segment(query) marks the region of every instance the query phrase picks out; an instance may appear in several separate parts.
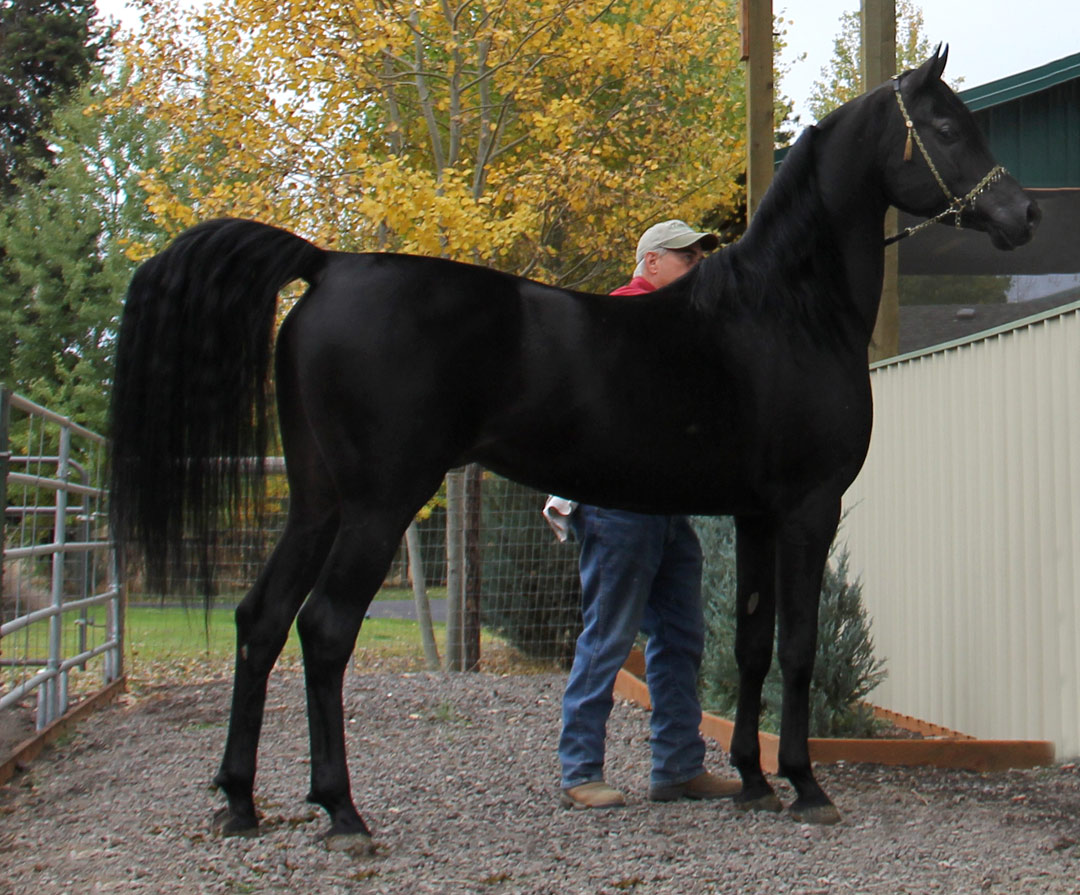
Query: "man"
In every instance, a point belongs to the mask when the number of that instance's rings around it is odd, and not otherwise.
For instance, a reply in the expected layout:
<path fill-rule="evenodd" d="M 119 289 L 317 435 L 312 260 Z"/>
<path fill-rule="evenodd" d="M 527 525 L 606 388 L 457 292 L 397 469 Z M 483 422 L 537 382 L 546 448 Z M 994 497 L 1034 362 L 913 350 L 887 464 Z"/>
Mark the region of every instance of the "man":
<path fill-rule="evenodd" d="M 584 628 L 579 638 L 563 701 L 563 725 L 559 745 L 563 806 L 598 809 L 625 806 L 625 796 L 603 780 L 604 744 L 607 720 L 612 707 L 614 681 L 640 630 L 649 635 L 646 650 L 647 681 L 653 705 L 650 742 L 652 758 L 649 798 L 656 801 L 723 798 L 738 793 L 741 784 L 709 774 L 703 764 L 705 747 L 699 731 L 701 712 L 696 686 L 703 647 L 704 627 L 701 598 L 702 553 L 688 517 L 641 514 L 575 504 L 552 496 L 543 512 L 563 540 L 568 526 L 579 540 Z M 718 242 L 716 235 L 695 231 L 680 220 L 669 220 L 647 229 L 638 242 L 633 280 L 612 295 L 642 295 L 667 285 L 690 271 Z"/>

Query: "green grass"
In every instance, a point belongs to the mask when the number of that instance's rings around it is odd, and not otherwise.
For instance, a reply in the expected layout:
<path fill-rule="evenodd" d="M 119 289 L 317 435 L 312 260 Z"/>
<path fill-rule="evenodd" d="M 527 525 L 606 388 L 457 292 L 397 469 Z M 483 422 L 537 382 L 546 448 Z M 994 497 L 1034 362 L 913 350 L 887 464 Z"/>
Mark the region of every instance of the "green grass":
<path fill-rule="evenodd" d="M 126 635 L 128 654 L 138 661 L 152 662 L 189 661 L 200 659 L 231 659 L 235 650 L 235 631 L 232 609 L 214 609 L 207 615 L 201 609 L 177 607 L 140 607 L 129 607 L 126 618 Z M 418 623 L 412 620 L 371 618 L 365 621 L 357 640 L 357 648 L 377 648 L 381 651 L 395 655 L 423 653 Z M 283 653 L 284 658 L 300 658 L 300 647 L 294 623 Z M 440 645 L 444 642 L 445 625 L 435 624 L 436 638 Z"/>
<path fill-rule="evenodd" d="M 235 651 L 235 632 L 232 609 L 212 609 L 207 616 L 201 608 L 135 605 L 128 608 L 126 615 L 125 670 L 135 688 L 184 680 L 190 681 L 212 679 L 231 673 Z M 378 671 L 395 673 L 423 670 L 424 654 L 418 622 L 406 619 L 369 618 L 364 622 L 357 639 L 353 667 L 359 671 Z M 484 669 L 502 673 L 524 673 L 555 670 L 553 665 L 529 661 L 488 629 L 481 629 L 480 653 Z M 294 624 L 279 662 L 280 666 L 298 670 L 302 664 L 299 640 Z M 445 657 L 445 624 L 434 624 L 434 632 L 440 657 Z M 402 599 L 411 599 L 411 591 L 405 590 Z"/>
<path fill-rule="evenodd" d="M 235 639 L 232 610 L 216 609 L 205 615 L 202 610 L 171 607 L 129 607 L 126 616 L 126 639 L 128 654 L 137 660 L 164 661 L 177 657 L 194 658 L 200 656 L 224 657 L 233 654 Z"/>

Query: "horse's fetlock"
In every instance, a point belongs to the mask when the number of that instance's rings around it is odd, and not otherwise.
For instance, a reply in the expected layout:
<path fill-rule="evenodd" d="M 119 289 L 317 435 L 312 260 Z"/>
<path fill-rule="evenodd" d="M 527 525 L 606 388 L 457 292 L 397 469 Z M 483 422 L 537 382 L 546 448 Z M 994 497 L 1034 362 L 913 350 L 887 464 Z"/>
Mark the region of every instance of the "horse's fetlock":
<path fill-rule="evenodd" d="M 225 770 L 219 770 L 212 780 L 212 785 L 218 789 L 226 798 L 231 806 L 235 808 L 254 810 L 254 778 L 249 776 L 242 776 L 233 774 Z"/>
<path fill-rule="evenodd" d="M 807 779 L 813 779 L 809 766 L 804 764 L 795 764 L 778 761 L 778 774 L 787 779 L 794 785 L 799 781 Z"/>
<path fill-rule="evenodd" d="M 308 803 L 320 806 L 332 817 L 335 815 L 341 804 L 342 800 L 339 793 L 332 792 L 327 789 L 317 789 L 313 787 L 310 789 L 305 798 Z"/>

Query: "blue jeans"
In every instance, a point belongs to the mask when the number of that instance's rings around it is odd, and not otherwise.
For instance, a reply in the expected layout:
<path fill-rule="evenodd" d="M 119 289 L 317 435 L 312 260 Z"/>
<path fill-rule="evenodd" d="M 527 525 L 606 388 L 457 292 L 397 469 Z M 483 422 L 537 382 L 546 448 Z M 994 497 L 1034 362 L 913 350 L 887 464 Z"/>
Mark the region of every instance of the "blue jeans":
<path fill-rule="evenodd" d="M 581 548 L 580 561 L 584 627 L 578 642 L 563 701 L 563 723 L 559 746 L 563 789 L 602 779 L 607 718 L 613 705 L 613 683 L 640 630 L 648 635 L 646 650 L 647 683 L 653 707 L 651 718 L 652 785 L 681 783 L 703 773 L 705 746 L 699 731 L 701 712 L 696 685 L 704 641 L 701 590 L 702 552 L 687 517 L 638 514 L 581 505 L 570 519 Z"/>

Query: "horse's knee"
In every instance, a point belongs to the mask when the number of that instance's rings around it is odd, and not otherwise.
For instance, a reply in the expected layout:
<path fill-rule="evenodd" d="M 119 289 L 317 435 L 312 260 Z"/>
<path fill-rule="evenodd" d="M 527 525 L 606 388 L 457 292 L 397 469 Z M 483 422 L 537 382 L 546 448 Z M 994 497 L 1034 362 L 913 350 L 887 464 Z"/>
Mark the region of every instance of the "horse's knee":
<path fill-rule="evenodd" d="M 814 647 L 790 648 L 778 650 L 778 659 L 785 690 L 790 690 L 798 692 L 809 688 L 812 677 L 815 658 Z"/>
<path fill-rule="evenodd" d="M 735 659 L 741 678 L 758 681 L 762 681 L 767 674 L 772 661 L 772 647 L 771 642 L 762 642 L 737 637 L 735 649 Z"/>
<path fill-rule="evenodd" d="M 747 598 L 738 600 L 738 616 L 736 629 L 735 658 L 741 676 L 754 681 L 762 681 L 767 674 L 772 661 L 775 611 L 771 595 L 759 596 L 759 592 L 754 592 Z"/>
<path fill-rule="evenodd" d="M 813 623 L 789 630 L 777 640 L 777 658 L 786 683 L 798 684 L 809 681 L 815 660 L 817 640 L 815 615 Z"/>

